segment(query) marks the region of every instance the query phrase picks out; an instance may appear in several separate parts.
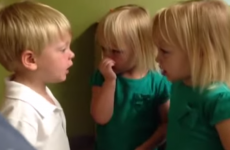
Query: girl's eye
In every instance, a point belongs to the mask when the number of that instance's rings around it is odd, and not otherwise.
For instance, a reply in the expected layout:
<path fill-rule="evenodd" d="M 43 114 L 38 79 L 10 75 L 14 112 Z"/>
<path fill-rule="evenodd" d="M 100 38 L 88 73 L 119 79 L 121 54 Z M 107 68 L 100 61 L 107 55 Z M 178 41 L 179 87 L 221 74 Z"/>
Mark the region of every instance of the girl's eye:
<path fill-rule="evenodd" d="M 160 51 L 161 52 L 165 54 L 169 53 L 169 52 L 163 49 L 159 49 Z"/>
<path fill-rule="evenodd" d="M 105 52 L 105 48 L 103 47 L 101 47 L 101 49 L 104 53 Z"/>
<path fill-rule="evenodd" d="M 112 53 L 115 54 L 120 54 L 122 52 L 119 50 L 112 50 Z"/>

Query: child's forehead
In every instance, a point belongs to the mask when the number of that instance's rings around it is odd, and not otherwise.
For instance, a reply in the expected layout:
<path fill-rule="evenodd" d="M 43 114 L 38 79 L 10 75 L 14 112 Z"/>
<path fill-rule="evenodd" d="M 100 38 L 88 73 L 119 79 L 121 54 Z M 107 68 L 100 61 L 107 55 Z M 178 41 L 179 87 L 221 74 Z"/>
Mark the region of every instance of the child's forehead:
<path fill-rule="evenodd" d="M 129 45 L 125 42 L 112 41 L 107 39 L 108 40 L 104 40 L 99 43 L 101 47 L 102 48 L 106 50 L 116 50 L 125 51 L 129 49 L 128 46 Z"/>
<path fill-rule="evenodd" d="M 122 52 L 127 51 L 127 49 L 117 46 L 101 46 L 102 50 L 107 51 L 114 51 L 112 50 L 120 51 L 124 51 Z"/>
<path fill-rule="evenodd" d="M 48 43 L 48 45 L 53 46 L 62 46 L 68 44 L 70 44 L 72 39 L 72 36 L 69 34 L 64 34 L 60 35 L 55 38 L 53 38 L 53 40 Z"/>
<path fill-rule="evenodd" d="M 169 48 L 174 46 L 170 43 L 162 39 L 160 41 L 159 39 L 158 47 L 165 48 Z"/>
<path fill-rule="evenodd" d="M 126 51 L 130 49 L 128 43 L 127 45 L 124 41 L 124 43 L 106 43 L 99 45 L 104 49 L 109 50 L 113 50 Z"/>
<path fill-rule="evenodd" d="M 153 40 L 154 44 L 158 47 L 165 48 L 170 48 L 178 46 L 177 40 L 178 38 L 175 32 L 170 29 L 164 29 L 160 28 L 162 29 L 159 28 L 156 32 L 156 29 L 153 34 Z"/>

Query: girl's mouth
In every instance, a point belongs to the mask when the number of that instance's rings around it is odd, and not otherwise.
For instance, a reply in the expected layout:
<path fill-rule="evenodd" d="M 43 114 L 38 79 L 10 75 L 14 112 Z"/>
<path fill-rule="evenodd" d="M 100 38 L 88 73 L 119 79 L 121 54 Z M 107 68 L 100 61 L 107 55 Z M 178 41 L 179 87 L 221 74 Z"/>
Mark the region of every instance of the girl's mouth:
<path fill-rule="evenodd" d="M 168 73 L 164 70 L 161 70 L 162 73 L 165 77 L 167 74 Z"/>

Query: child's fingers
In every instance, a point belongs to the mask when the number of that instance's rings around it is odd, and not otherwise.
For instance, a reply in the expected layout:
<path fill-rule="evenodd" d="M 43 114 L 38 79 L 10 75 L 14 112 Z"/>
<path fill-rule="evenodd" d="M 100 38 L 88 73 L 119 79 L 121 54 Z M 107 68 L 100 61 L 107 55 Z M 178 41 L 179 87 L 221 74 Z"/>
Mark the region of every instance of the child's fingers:
<path fill-rule="evenodd" d="M 101 66 L 102 64 L 102 68 L 105 68 L 114 66 L 115 62 L 113 60 L 109 59 L 105 59 L 102 63 Z"/>

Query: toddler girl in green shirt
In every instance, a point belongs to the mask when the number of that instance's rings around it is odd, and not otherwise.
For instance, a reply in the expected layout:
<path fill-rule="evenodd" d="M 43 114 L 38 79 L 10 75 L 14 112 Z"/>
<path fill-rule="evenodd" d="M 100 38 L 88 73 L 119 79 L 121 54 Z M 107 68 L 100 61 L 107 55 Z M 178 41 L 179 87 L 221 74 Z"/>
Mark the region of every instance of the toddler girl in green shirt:
<path fill-rule="evenodd" d="M 113 9 L 102 19 L 97 28 L 96 39 L 102 50 L 103 58 L 97 70 L 93 76 L 92 83 L 92 92 L 91 113 L 93 118 L 97 124 L 96 131 L 96 150 L 153 150 L 165 139 L 167 120 L 167 114 L 169 106 L 169 82 L 160 74 L 157 63 L 155 62 L 157 49 L 153 46 L 152 29 L 152 20 L 148 12 L 142 7 L 134 5 L 127 5 Z"/>
<path fill-rule="evenodd" d="M 192 0 L 178 3 L 167 8 L 163 9 L 156 14 L 153 21 L 153 29 L 154 43 L 158 46 L 159 54 L 156 60 L 159 62 L 164 74 L 169 80 L 173 82 L 172 86 L 170 99 L 171 103 L 169 114 L 169 120 L 167 134 L 167 150 L 230 150 L 230 91 L 229 87 L 230 83 L 230 9 L 222 0 Z"/>

